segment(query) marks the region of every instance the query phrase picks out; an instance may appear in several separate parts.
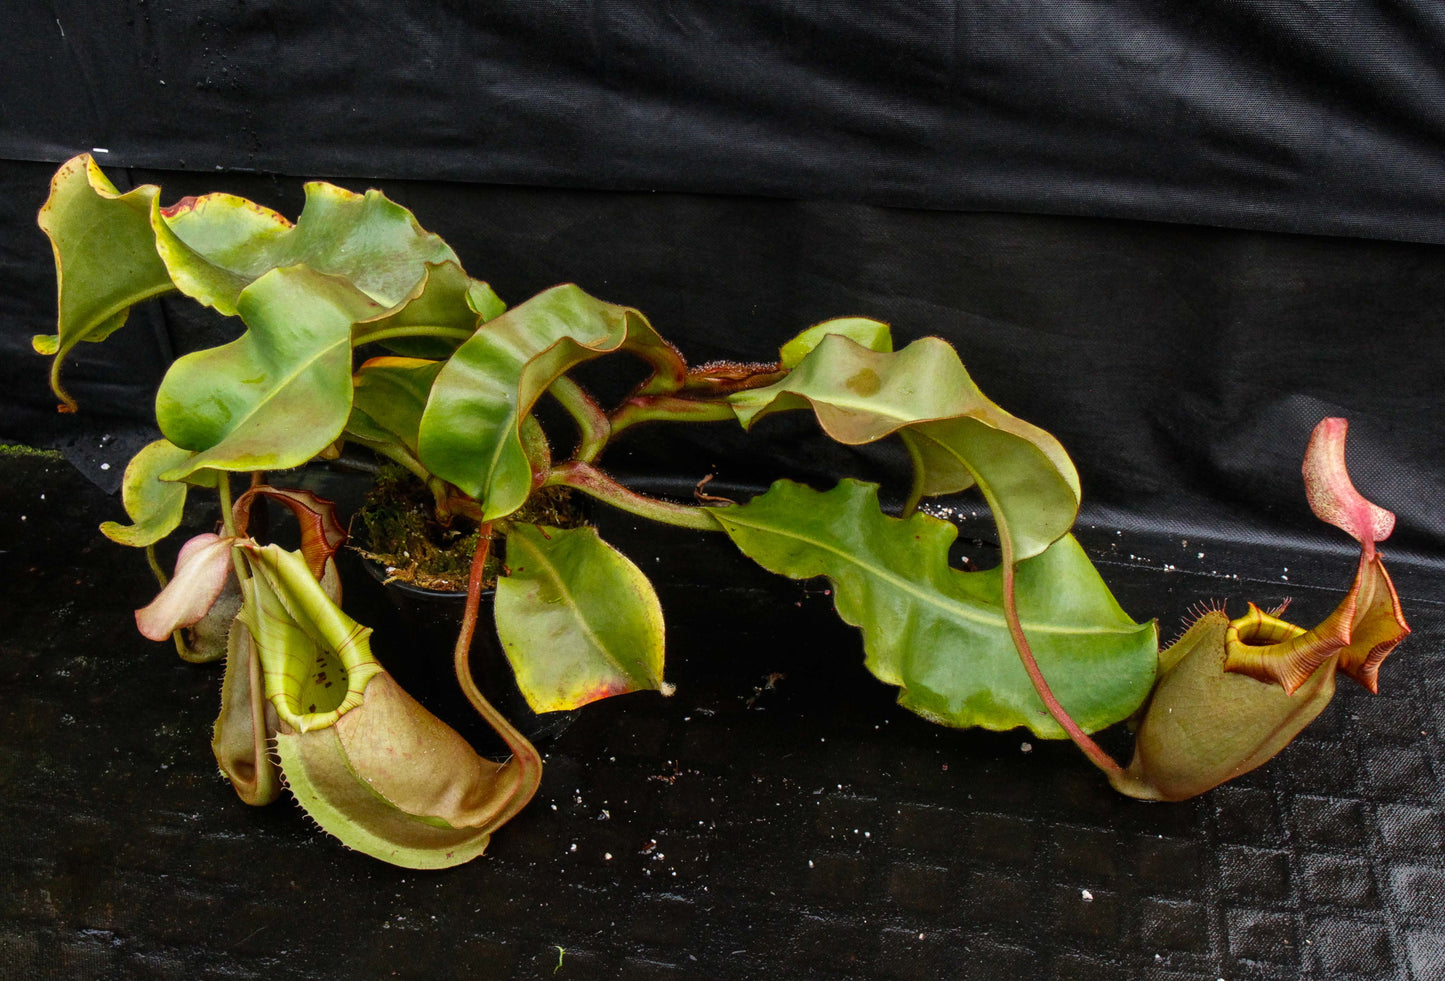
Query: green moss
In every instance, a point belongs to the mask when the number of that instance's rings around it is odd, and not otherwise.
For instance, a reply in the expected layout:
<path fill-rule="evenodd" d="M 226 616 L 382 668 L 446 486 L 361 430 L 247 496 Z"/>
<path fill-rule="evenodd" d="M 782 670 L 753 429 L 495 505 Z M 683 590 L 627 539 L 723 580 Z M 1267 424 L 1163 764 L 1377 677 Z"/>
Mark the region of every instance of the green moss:
<path fill-rule="evenodd" d="M 59 451 L 38 449 L 21 444 L 0 443 L 0 458 L 6 457 L 17 458 L 34 458 L 58 461 L 64 459 Z"/>
<path fill-rule="evenodd" d="M 388 568 L 389 578 L 443 591 L 465 591 L 479 538 L 477 523 L 457 515 L 447 523 L 437 519 L 434 495 L 417 477 L 402 467 L 386 466 L 379 473 L 361 509 L 357 512 L 353 528 L 365 541 L 357 551 Z M 585 523 L 569 491 L 563 488 L 545 488 L 534 493 L 525 506 L 508 520 L 514 523 L 540 524 L 555 527 L 575 527 Z M 505 559 L 505 535 L 495 532 L 484 573 L 484 586 L 494 586 Z"/>

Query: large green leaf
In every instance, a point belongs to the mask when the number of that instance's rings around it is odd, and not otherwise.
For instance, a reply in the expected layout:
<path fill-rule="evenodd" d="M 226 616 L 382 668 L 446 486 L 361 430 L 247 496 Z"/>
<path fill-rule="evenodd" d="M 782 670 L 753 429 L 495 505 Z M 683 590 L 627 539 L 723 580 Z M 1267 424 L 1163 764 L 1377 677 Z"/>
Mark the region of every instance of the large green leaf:
<path fill-rule="evenodd" d="M 608 696 L 662 686 L 664 631 L 661 607 L 650 582 L 634 564 L 600 539 L 593 527 L 564 530 L 520 524 L 509 531 L 506 542 L 507 575 L 498 580 L 496 606 L 497 629 L 521 690 L 535 712 L 571 709 Z"/>
<path fill-rule="evenodd" d="M 121 195 L 88 153 L 67 161 L 54 176 L 49 197 L 39 213 L 38 224 L 52 241 L 58 285 L 58 335 L 38 335 L 33 342 L 37 352 L 54 356 L 50 381 L 57 395 L 72 409 L 75 404 L 59 384 L 60 368 L 68 353 L 80 341 L 100 341 L 125 323 L 131 305 L 175 288 L 156 250 L 148 218 L 160 188 L 146 184 Z"/>
<path fill-rule="evenodd" d="M 825 494 L 783 480 L 745 505 L 712 512 L 741 550 L 769 570 L 795 578 L 826 576 L 832 581 L 839 616 L 863 630 L 867 666 L 881 680 L 901 687 L 899 703 L 925 717 L 947 725 L 1005 729 L 1024 725 L 1044 738 L 1063 738 L 1064 732 L 1048 714 L 1023 668 L 1004 619 L 1000 569 L 965 574 L 948 566 L 947 552 L 957 533 L 955 526 L 920 513 L 901 520 L 884 515 L 878 507 L 876 486 L 847 479 Z M 1066 535 L 1040 555 L 1017 564 L 1016 585 L 1021 622 L 1040 667 L 1058 699 L 1085 730 L 1096 730 L 1129 716 L 1146 697 L 1154 677 L 1157 644 L 1154 623 L 1137 624 L 1123 612 L 1076 541 Z"/>
<path fill-rule="evenodd" d="M 507 516 L 521 506 L 532 489 L 533 477 L 520 429 L 541 395 L 562 374 L 581 363 L 625 348 L 646 357 L 660 353 L 676 356 L 638 311 L 598 300 L 571 284 L 551 288 L 488 322 L 457 350 L 437 377 L 420 429 L 420 454 L 425 467 L 482 503 L 486 520 Z"/>
<path fill-rule="evenodd" d="M 179 358 L 165 375 L 156 400 L 157 419 L 165 436 L 177 446 L 197 452 L 184 464 L 162 476 L 177 480 L 203 466 L 224 470 L 282 469 L 303 464 L 332 443 L 340 435 L 351 410 L 351 325 L 375 312 L 378 305 L 343 279 L 297 266 L 269 271 L 241 293 L 238 309 L 249 330 L 234 342 Z"/>
<path fill-rule="evenodd" d="M 412 214 L 374 189 L 360 195 L 324 182 L 307 183 L 305 206 L 295 226 L 278 213 L 237 196 L 219 193 L 186 198 L 167 208 L 155 205 L 151 217 L 155 245 L 177 286 L 189 296 L 228 315 L 237 313 L 242 290 L 271 270 L 303 264 L 321 272 L 343 277 L 384 308 L 396 307 L 416 295 L 426 278 L 426 263 L 456 263 L 457 257 L 439 237 L 422 229 Z"/>
<path fill-rule="evenodd" d="M 993 509 L 1006 553 L 1015 561 L 1040 553 L 1072 526 L 1080 502 L 1077 473 L 1062 446 L 1048 433 L 1009 414 L 987 399 L 974 383 L 951 346 L 938 338 L 922 338 L 896 353 L 868 348 L 844 334 L 824 335 L 788 375 L 772 386 L 737 393 L 729 399 L 745 428 L 769 413 L 811 407 L 824 430 L 837 441 L 854 446 L 900 432 L 915 462 L 914 503 L 920 496 L 956 492 L 978 483 Z"/>

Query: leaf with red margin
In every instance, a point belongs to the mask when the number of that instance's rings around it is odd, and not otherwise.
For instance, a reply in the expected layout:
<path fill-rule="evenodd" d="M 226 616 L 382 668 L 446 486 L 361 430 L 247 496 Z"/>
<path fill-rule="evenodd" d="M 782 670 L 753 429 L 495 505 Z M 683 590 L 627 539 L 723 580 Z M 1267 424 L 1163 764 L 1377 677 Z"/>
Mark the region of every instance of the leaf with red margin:
<path fill-rule="evenodd" d="M 519 524 L 509 530 L 505 545 L 509 572 L 498 580 L 495 610 L 498 634 L 528 704 L 537 712 L 571 709 L 611 695 L 663 687 L 664 627 L 661 605 L 650 582 L 636 565 L 599 538 L 595 528 L 561 529 Z"/>
<path fill-rule="evenodd" d="M 675 390 L 685 382 L 686 368 L 679 355 L 658 335 L 640 311 L 598 300 L 571 283 L 548 289 L 485 324 L 460 346 L 438 374 L 422 417 L 418 438 L 421 461 L 431 473 L 452 483 L 484 506 L 483 521 L 507 516 L 520 508 L 534 488 L 533 454 L 528 454 L 523 431 L 535 404 L 559 377 L 581 364 L 615 352 L 628 350 L 654 365 L 654 374 L 640 391 L 649 392 L 655 385 Z"/>
<path fill-rule="evenodd" d="M 735 393 L 728 400 L 745 429 L 774 412 L 811 408 L 824 432 L 845 445 L 862 445 L 898 432 L 914 463 L 914 485 L 907 510 L 911 511 L 921 497 L 961 491 L 977 484 L 988 502 L 998 528 L 1006 561 L 1018 561 L 1040 554 L 1072 528 L 1079 506 L 1080 491 L 1077 473 L 1062 446 L 1049 433 L 1010 414 L 988 399 L 972 380 L 954 348 L 939 338 L 923 337 L 897 352 L 871 349 L 846 334 L 827 334 L 814 338 L 809 331 L 800 337 L 814 344 L 787 375 L 772 385 Z M 881 347 L 887 339 L 881 334 L 873 340 Z"/>
<path fill-rule="evenodd" d="M 317 271 L 343 278 L 384 308 L 398 306 L 417 296 L 427 278 L 427 264 L 456 263 L 458 257 L 439 237 L 422 229 L 411 212 L 372 189 L 361 195 L 325 182 L 311 182 L 305 186 L 306 202 L 294 226 L 282 215 L 240 197 L 222 193 L 187 198 L 163 209 L 156 201 L 149 217 L 155 245 L 177 287 L 191 297 L 228 315 L 236 315 L 243 290 L 272 270 L 302 264 Z"/>

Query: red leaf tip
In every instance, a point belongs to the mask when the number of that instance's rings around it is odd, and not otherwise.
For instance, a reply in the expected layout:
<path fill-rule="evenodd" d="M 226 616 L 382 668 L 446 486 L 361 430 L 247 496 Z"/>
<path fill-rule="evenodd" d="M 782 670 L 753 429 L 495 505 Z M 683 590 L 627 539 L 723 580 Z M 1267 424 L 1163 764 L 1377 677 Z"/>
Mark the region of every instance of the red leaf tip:
<path fill-rule="evenodd" d="M 1345 418 L 1331 417 L 1321 421 L 1314 429 L 1306 453 L 1302 469 L 1308 501 L 1317 518 L 1345 531 L 1362 544 L 1367 554 L 1374 554 L 1374 544 L 1389 537 L 1395 525 L 1395 514 L 1366 500 L 1355 488 L 1349 476 L 1345 460 L 1345 445 L 1348 423 Z"/>

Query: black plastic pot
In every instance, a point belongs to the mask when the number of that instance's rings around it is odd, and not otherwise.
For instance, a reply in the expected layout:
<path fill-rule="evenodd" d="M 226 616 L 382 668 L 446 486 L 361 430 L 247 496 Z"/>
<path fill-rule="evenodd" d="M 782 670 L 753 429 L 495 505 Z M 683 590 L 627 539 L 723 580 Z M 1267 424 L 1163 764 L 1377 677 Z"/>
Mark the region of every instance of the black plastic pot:
<path fill-rule="evenodd" d="M 429 590 L 404 582 L 384 582 L 386 574 L 383 567 L 348 550 L 342 566 L 353 570 L 346 576 L 347 606 L 358 619 L 375 629 L 370 642 L 378 659 L 412 697 L 457 731 L 485 756 L 508 756 L 504 743 L 476 712 L 458 686 L 453 669 L 453 654 L 465 603 L 465 593 Z M 473 678 L 488 700 L 520 731 L 534 742 L 543 742 L 560 734 L 576 719 L 578 711 L 534 713 L 520 692 L 495 630 L 493 611 L 495 590 L 482 593 L 480 611 L 470 653 Z"/>

